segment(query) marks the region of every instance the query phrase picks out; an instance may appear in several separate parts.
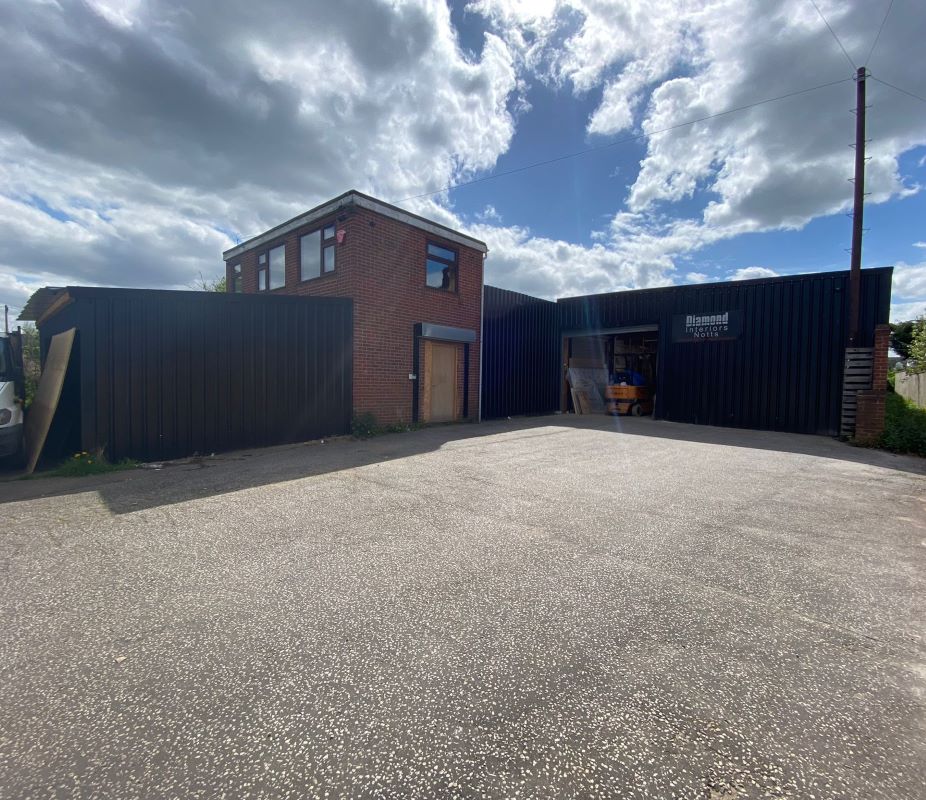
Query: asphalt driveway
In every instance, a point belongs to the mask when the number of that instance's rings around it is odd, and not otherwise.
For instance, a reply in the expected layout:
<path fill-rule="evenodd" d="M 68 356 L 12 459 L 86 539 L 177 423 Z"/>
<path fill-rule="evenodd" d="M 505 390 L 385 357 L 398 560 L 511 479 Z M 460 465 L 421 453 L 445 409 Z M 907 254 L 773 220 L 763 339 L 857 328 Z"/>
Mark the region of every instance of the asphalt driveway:
<path fill-rule="evenodd" d="M 701 797 L 926 798 L 926 477 L 922 461 L 854 448 L 822 438 L 711 429 L 642 420 L 550 418 L 431 429 L 362 442 L 335 440 L 79 480 L 35 480 L 0 484 L 0 609 L 0 793 L 1 797 Z"/>

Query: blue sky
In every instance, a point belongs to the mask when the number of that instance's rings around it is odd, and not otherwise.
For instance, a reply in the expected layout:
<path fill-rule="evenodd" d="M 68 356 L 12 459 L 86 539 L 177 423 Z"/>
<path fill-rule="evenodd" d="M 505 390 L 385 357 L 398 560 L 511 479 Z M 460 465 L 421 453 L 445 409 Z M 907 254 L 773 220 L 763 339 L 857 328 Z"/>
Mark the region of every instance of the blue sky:
<path fill-rule="evenodd" d="M 647 149 L 645 139 L 609 147 L 527 172 L 462 188 L 452 193 L 454 209 L 466 218 L 475 218 L 490 204 L 503 224 L 530 227 L 536 234 L 590 246 L 616 209 L 625 203 Z M 744 268 L 760 267 L 782 275 L 848 268 L 852 218 L 845 212 L 823 213 L 795 227 L 744 233 L 682 255 L 676 260 L 677 274 L 672 282 L 690 282 L 689 276 L 711 280 L 726 280 Z M 602 101 L 602 89 L 596 86 L 576 97 L 568 83 L 534 82 L 524 96 L 531 110 L 521 117 L 509 150 L 498 159 L 498 172 L 607 144 L 627 136 L 589 135 L 587 122 Z M 926 199 L 920 190 L 867 204 L 863 256 L 865 266 L 917 265 L 926 255 L 920 244 L 925 237 Z M 466 10 L 465 5 L 456 4 L 451 15 L 463 47 L 478 55 L 487 26 L 485 18 Z M 897 153 L 897 171 L 908 188 L 926 185 L 926 146 L 915 146 Z M 715 196 L 708 182 L 701 182 L 691 195 L 667 205 L 662 212 L 675 218 L 696 217 Z M 848 145 L 854 138 L 854 84 L 849 82 L 826 91 L 838 94 L 845 106 L 843 144 Z M 874 101 L 895 90 L 869 82 L 869 114 L 873 119 L 881 110 Z M 847 146 L 844 152 L 845 178 L 852 176 L 853 151 Z M 906 99 L 910 117 L 917 117 L 916 99 Z M 852 184 L 846 181 L 843 191 L 847 204 L 852 196 Z M 667 78 L 692 74 L 680 65 Z M 566 31 L 576 32 L 575 22 L 564 25 Z M 901 310 L 907 313 L 910 302 L 902 304 Z"/>
<path fill-rule="evenodd" d="M 910 0 L 887 2 L 818 2 L 849 58 L 808 0 L 472 0 L 448 5 L 440 0 L 345 0 L 337 4 L 227 0 L 219 18 L 202 6 L 174 0 L 25 0 L 0 7 L 0 27 L 8 44 L 0 57 L 0 299 L 17 309 L 38 285 L 73 283 L 185 288 L 222 274 L 221 252 L 232 244 L 353 187 L 408 208 L 479 236 L 488 243 L 487 281 L 548 298 L 615 289 L 847 268 L 849 257 L 853 119 L 853 68 L 864 60 L 871 68 L 865 266 L 895 265 L 893 315 L 907 319 L 926 309 L 926 167 L 926 103 L 876 81 L 882 79 L 926 99 L 926 15 Z M 727 110 L 833 81 L 839 84 L 729 114 Z M 490 176 L 589 148 L 591 153 L 494 179 Z M 669 133 L 642 134 L 682 125 Z"/>

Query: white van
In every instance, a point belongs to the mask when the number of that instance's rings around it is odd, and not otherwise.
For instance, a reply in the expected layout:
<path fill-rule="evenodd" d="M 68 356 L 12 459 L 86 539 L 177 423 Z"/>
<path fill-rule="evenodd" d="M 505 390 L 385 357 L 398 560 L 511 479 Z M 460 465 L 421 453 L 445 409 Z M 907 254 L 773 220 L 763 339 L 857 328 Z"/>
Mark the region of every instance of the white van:
<path fill-rule="evenodd" d="M 23 428 L 23 406 L 21 394 L 23 377 L 21 367 L 17 364 L 9 335 L 0 333 L 0 458 L 21 458 L 24 449 Z"/>

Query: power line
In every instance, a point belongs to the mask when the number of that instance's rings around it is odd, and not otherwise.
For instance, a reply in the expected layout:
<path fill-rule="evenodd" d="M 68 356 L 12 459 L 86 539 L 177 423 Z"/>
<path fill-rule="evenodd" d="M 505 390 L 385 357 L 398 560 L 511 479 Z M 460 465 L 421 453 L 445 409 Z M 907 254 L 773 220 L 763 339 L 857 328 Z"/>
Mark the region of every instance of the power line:
<path fill-rule="evenodd" d="M 839 38 L 814 0 L 809 0 L 812 4 L 842 51 L 853 70 L 856 70 L 857 68 Z"/>
<path fill-rule="evenodd" d="M 866 65 L 870 65 L 872 56 L 878 43 L 882 31 L 892 8 L 894 0 L 890 0 L 888 6 L 881 23 L 865 63 Z"/>
<path fill-rule="evenodd" d="M 922 102 L 926 103 L 926 97 L 921 96 L 901 88 L 879 78 L 872 76 L 872 80 L 874 80 L 899 92 L 909 96 Z"/>
<path fill-rule="evenodd" d="M 854 80 L 854 78 L 845 78 L 761 100 L 656 130 L 630 136 L 604 144 L 565 154 L 519 167 L 448 186 L 440 189 L 411 196 L 391 202 L 396 205 L 412 200 L 420 199 L 456 189 L 519 173 L 542 166 L 582 156 L 591 153 L 629 143 L 720 117 L 766 104 L 790 98 Z"/>

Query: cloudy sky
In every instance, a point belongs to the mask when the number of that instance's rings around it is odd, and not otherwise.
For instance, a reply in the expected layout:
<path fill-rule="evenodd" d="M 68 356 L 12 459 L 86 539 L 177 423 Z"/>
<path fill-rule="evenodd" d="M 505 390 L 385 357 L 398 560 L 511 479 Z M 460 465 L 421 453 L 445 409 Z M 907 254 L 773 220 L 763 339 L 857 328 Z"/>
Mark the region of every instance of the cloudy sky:
<path fill-rule="evenodd" d="M 905 319 L 926 310 L 926 21 L 921 0 L 895 0 L 870 57 L 889 0 L 816 0 L 847 53 L 843 53 L 810 0 L 475 0 L 446 4 L 440 0 L 212 0 L 0 0 L 0 300 L 18 309 L 36 286 L 73 283 L 181 288 L 220 275 L 222 250 L 352 187 L 470 232 L 488 242 L 487 282 L 548 297 L 617 289 L 847 268 L 850 229 L 854 87 L 852 65 L 868 64 L 873 76 L 922 99 L 870 79 L 865 266 L 895 265 L 893 316 Z"/>

